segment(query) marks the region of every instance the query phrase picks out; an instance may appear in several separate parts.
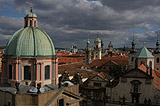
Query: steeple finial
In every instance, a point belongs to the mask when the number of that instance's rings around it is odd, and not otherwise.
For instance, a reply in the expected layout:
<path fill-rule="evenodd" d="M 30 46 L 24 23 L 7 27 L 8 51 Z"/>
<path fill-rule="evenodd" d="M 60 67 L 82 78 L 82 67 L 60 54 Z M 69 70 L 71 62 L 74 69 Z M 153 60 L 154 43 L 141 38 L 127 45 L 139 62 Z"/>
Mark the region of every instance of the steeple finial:
<path fill-rule="evenodd" d="M 134 39 L 134 34 L 133 32 L 133 37 L 132 44 L 132 48 L 131 52 L 134 53 L 135 51 L 135 39 L 134 41 L 135 37 Z"/>
<path fill-rule="evenodd" d="M 159 32 L 157 32 L 157 41 L 159 41 Z"/>
<path fill-rule="evenodd" d="M 156 46 L 156 50 L 160 50 L 159 49 L 159 44 L 160 46 L 159 37 L 159 32 L 157 30 L 156 34 L 157 32 L 157 39 Z M 159 52 L 160 51 L 158 51 L 158 52 Z"/>
<path fill-rule="evenodd" d="M 30 12 L 32 12 L 32 4 L 31 2 L 30 8 Z"/>
<path fill-rule="evenodd" d="M 144 38 L 143 46 L 145 46 L 145 40 Z"/>

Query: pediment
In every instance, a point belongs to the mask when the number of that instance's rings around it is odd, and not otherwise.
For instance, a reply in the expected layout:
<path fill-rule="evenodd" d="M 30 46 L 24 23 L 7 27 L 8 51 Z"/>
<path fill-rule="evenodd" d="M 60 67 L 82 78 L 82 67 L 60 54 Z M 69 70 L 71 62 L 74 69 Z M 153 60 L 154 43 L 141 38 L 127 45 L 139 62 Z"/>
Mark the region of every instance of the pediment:
<path fill-rule="evenodd" d="M 125 74 L 122 75 L 122 77 L 135 78 L 153 78 L 151 76 L 139 69 L 134 69 L 130 70 L 130 71 L 125 73 Z"/>
<path fill-rule="evenodd" d="M 96 81 L 94 80 L 99 81 L 106 81 L 99 76 L 97 75 L 93 77 L 89 80 L 93 80 Z"/>

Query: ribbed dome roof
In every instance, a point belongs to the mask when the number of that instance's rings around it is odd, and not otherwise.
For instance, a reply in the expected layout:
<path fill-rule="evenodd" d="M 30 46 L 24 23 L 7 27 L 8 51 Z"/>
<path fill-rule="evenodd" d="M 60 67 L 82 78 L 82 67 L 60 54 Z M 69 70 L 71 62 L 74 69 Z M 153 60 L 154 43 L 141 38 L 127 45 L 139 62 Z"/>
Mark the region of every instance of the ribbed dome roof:
<path fill-rule="evenodd" d="M 31 12 L 30 12 L 24 17 L 33 17 L 37 18 L 37 15 L 35 13 Z"/>
<path fill-rule="evenodd" d="M 101 39 L 97 37 L 95 40 L 95 42 L 96 42 L 100 43 L 101 41 Z"/>
<path fill-rule="evenodd" d="M 8 41 L 5 52 L 5 56 L 20 57 L 26 58 L 41 57 L 51 57 L 55 56 L 55 49 L 51 39 L 50 38 L 47 34 L 47 33 L 38 28 L 34 27 L 25 27 L 27 28 L 22 28 L 13 34 L 13 35 L 9 41 Z"/>

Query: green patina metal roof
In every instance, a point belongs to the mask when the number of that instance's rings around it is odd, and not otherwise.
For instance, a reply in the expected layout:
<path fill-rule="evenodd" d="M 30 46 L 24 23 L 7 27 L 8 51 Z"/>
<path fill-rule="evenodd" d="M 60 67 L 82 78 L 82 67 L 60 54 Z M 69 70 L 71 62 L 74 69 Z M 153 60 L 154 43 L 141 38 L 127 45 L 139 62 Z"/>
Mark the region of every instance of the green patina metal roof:
<path fill-rule="evenodd" d="M 24 17 L 33 17 L 37 18 L 37 15 L 35 13 L 31 12 L 30 12 Z"/>
<path fill-rule="evenodd" d="M 96 42 L 100 43 L 101 41 L 101 40 L 98 36 L 95 40 L 95 42 Z"/>
<path fill-rule="evenodd" d="M 13 35 L 9 41 L 8 41 L 5 52 L 5 56 L 20 57 L 38 57 L 51 57 L 55 56 L 55 49 L 51 39 L 50 38 L 47 34 L 47 33 L 38 28 L 34 27 L 25 27 L 27 28 L 22 28 L 13 34 Z"/>
<path fill-rule="evenodd" d="M 135 57 L 146 58 L 154 58 L 154 57 L 148 50 L 144 45 L 139 52 L 135 55 Z"/>

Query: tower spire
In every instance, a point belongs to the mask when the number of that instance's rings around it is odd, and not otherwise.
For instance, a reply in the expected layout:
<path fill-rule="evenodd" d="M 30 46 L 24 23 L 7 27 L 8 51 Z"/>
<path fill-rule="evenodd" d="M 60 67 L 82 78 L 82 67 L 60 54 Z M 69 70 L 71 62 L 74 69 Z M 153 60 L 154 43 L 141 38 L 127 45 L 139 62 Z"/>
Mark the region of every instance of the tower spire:
<path fill-rule="evenodd" d="M 157 39 L 156 46 L 156 50 L 160 49 L 159 48 L 160 43 L 159 40 L 159 32 L 157 32 Z"/>
<path fill-rule="evenodd" d="M 30 8 L 30 12 L 32 12 L 32 4 L 31 2 Z"/>
<path fill-rule="evenodd" d="M 132 48 L 131 52 L 134 53 L 135 51 L 135 39 L 134 34 L 133 32 L 133 37 L 132 44 Z"/>

